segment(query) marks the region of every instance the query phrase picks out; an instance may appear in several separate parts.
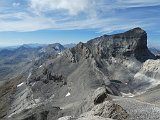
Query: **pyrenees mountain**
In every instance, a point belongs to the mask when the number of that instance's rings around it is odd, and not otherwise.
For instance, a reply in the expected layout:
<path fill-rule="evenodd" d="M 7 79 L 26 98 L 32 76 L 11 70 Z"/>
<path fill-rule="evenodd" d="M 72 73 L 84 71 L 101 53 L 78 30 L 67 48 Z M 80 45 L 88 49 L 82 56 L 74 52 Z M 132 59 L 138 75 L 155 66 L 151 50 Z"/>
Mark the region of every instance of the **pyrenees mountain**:
<path fill-rule="evenodd" d="M 65 49 L 61 44 L 57 43 L 48 45 L 34 44 L 25 44 L 16 48 L 12 49 L 7 48 L 3 48 L 0 52 L 0 81 L 7 80 L 13 77 L 15 77 L 28 71 L 32 65 L 34 62 L 35 64 L 35 60 L 39 59 L 46 55 L 51 55 L 53 56 L 61 52 Z M 45 52 L 43 51 L 46 50 Z"/>
<path fill-rule="evenodd" d="M 160 49 L 159 48 L 151 47 L 149 49 L 154 55 L 159 56 L 160 56 Z"/>
<path fill-rule="evenodd" d="M 138 27 L 122 33 L 111 35 L 105 35 L 92 39 L 85 43 L 80 42 L 76 46 L 70 47 L 67 49 L 59 43 L 52 44 L 44 47 L 36 48 L 29 48 L 21 47 L 13 51 L 0 52 L 0 57 L 4 57 L 1 63 L 5 67 L 9 66 L 4 63 L 9 59 L 14 62 L 9 63 L 14 68 L 20 63 L 16 73 L 11 72 L 7 74 L 11 76 L 11 73 L 15 75 L 13 78 L 9 77 L 7 81 L 0 88 L 0 119 L 9 120 L 160 120 L 160 110 L 158 96 L 159 89 L 160 69 L 159 65 L 160 61 L 149 49 L 147 46 L 147 33 L 142 29 Z M 16 64 L 15 59 L 18 61 Z M 148 94 L 152 92 L 154 94 Z M 24 70 L 19 69 L 20 67 Z"/>
<path fill-rule="evenodd" d="M 76 44 L 72 43 L 68 44 L 64 44 L 63 46 L 66 48 L 72 48 L 76 46 Z"/>

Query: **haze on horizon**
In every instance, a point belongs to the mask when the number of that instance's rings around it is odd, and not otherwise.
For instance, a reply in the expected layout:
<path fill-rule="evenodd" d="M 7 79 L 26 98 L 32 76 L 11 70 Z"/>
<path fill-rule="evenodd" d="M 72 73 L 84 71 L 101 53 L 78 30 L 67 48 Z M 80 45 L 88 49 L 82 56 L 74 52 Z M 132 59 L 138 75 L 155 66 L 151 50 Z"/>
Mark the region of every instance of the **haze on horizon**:
<path fill-rule="evenodd" d="M 73 43 L 77 43 L 80 41 L 84 42 L 95 37 L 100 36 L 104 34 L 112 34 L 126 31 L 135 27 L 140 27 L 144 29 L 148 34 L 148 45 L 156 47 L 160 47 L 160 23 L 159 25 L 160 17 L 160 0 L 97 0 L 40 0 L 1 0 L 0 3 L 0 46 L 11 46 L 23 44 L 37 43 L 44 44 L 54 43 L 58 42 L 62 44 Z"/>

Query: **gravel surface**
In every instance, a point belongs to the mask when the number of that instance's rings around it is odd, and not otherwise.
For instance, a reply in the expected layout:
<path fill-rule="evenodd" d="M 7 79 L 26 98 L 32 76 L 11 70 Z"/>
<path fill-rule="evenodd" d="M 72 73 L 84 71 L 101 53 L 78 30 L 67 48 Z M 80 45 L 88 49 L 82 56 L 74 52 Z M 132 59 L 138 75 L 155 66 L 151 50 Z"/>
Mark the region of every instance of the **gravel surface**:
<path fill-rule="evenodd" d="M 156 106 L 156 105 L 143 102 L 141 102 L 132 98 L 133 99 L 129 98 L 120 98 L 118 99 L 114 99 L 115 102 L 123 107 L 128 113 L 130 115 L 128 120 L 160 120 L 160 107 Z"/>
<path fill-rule="evenodd" d="M 160 87 L 158 84 L 158 86 L 152 89 L 151 89 L 145 93 L 141 95 L 134 97 L 138 100 L 143 101 L 148 103 L 155 104 L 160 106 L 160 94 L 159 96 L 160 91 Z"/>

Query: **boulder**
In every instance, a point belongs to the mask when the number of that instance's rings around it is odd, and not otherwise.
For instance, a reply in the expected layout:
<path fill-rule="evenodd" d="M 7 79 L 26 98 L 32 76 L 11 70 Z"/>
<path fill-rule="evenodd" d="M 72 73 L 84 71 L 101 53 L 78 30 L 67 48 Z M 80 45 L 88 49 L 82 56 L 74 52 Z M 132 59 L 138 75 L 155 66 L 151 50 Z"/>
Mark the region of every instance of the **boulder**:
<path fill-rule="evenodd" d="M 127 112 L 120 106 L 116 104 L 112 101 L 106 101 L 101 104 L 99 104 L 93 107 L 91 111 L 91 113 L 95 116 L 100 116 L 104 118 L 112 118 L 118 120 L 125 120 L 128 116 Z"/>
<path fill-rule="evenodd" d="M 102 87 L 99 87 L 98 90 L 97 88 L 93 94 L 92 98 L 94 102 L 94 106 L 95 105 L 102 103 L 106 100 L 111 100 L 111 99 L 107 93 L 106 88 Z"/>
<path fill-rule="evenodd" d="M 87 104 L 82 104 L 85 106 L 82 106 L 84 110 L 85 109 L 87 110 L 81 114 L 78 120 L 93 120 L 91 119 L 96 120 L 97 118 L 97 120 L 101 119 L 103 120 L 103 119 L 107 120 L 105 119 L 111 120 L 107 118 L 109 118 L 119 120 L 123 120 L 127 119 L 128 115 L 128 113 L 120 106 L 114 103 L 110 96 L 108 95 L 105 87 L 100 87 L 96 89 L 93 94 L 91 98 L 87 102 Z M 81 108 L 80 108 L 81 110 L 83 109 Z"/>

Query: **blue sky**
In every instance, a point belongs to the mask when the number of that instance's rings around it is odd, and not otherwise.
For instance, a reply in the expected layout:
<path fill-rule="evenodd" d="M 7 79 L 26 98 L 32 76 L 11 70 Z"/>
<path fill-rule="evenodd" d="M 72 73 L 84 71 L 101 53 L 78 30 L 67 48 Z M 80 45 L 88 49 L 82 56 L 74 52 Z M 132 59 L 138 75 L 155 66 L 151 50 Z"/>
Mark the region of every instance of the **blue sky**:
<path fill-rule="evenodd" d="M 10 46 L 19 44 L 36 43 L 52 43 L 59 42 L 63 44 L 70 43 L 77 43 L 80 41 L 85 42 L 90 39 L 104 34 L 112 34 L 125 31 L 131 29 L 135 27 L 141 27 L 147 31 L 148 35 L 148 42 L 150 46 L 160 46 L 160 23 L 159 25 L 160 17 L 160 0 L 0 0 L 0 46 Z"/>

